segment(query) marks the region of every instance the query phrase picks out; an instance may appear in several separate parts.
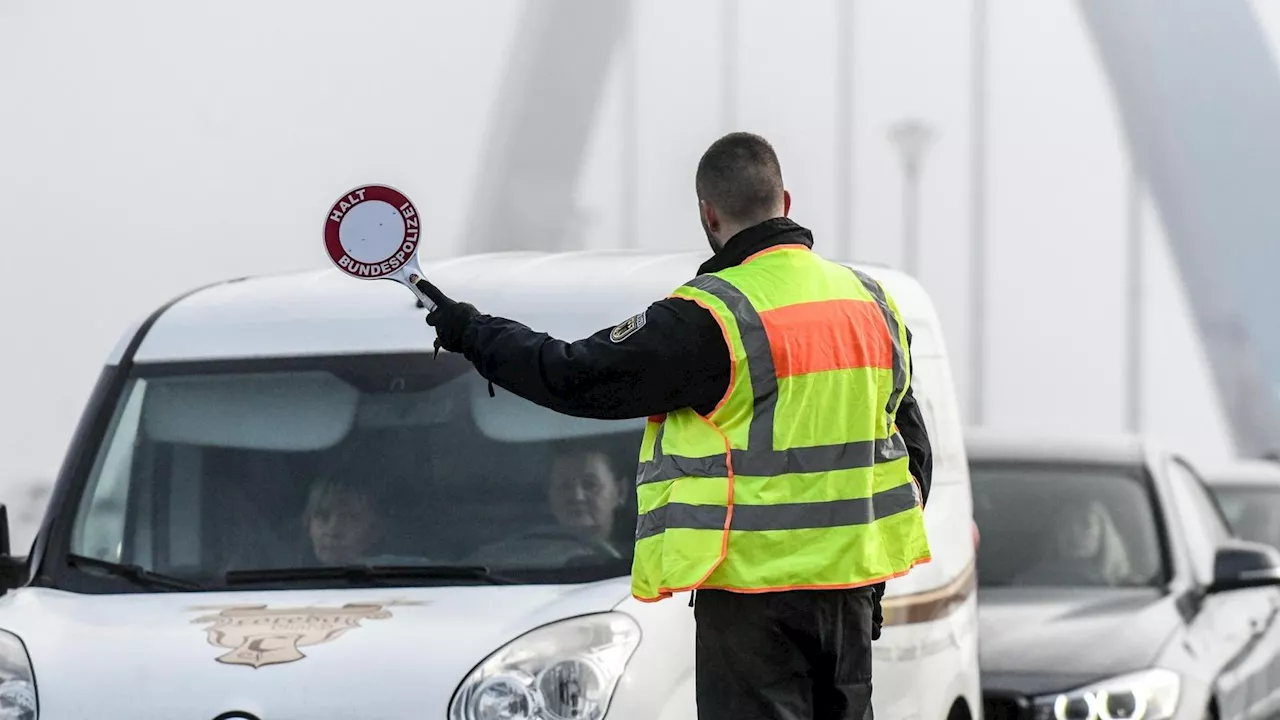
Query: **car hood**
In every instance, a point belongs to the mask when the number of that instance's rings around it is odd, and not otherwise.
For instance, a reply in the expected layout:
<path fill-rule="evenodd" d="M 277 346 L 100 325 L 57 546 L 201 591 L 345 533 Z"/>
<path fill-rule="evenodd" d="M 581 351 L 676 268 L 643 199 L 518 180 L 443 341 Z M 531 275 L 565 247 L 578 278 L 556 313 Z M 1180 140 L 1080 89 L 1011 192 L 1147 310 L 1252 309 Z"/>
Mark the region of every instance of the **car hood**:
<path fill-rule="evenodd" d="M 984 688 L 1029 695 L 1056 692 L 1150 666 L 1180 622 L 1173 600 L 1157 589 L 988 588 L 979 590 L 980 662 Z"/>
<path fill-rule="evenodd" d="M 41 720 L 131 717 L 212 718 L 239 709 L 271 720 L 443 718 L 456 687 L 478 663 L 508 642 L 539 625 L 574 616 L 607 611 L 629 596 L 629 580 L 623 578 L 588 585 L 397 588 L 93 595 L 38 588 L 20 589 L 0 598 L 0 627 L 18 635 L 27 647 L 36 678 Z"/>

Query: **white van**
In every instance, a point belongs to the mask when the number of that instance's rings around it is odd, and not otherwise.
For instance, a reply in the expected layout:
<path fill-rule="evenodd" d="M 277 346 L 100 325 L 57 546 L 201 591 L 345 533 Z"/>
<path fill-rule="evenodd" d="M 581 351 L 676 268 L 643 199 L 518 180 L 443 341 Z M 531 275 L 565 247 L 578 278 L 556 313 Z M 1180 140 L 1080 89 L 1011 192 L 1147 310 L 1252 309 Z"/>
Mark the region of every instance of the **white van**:
<path fill-rule="evenodd" d="M 107 364 L 74 437 L 31 554 L 0 564 L 8 590 L 0 599 L 0 715 L 45 720 L 133 718 L 569 720 L 693 720 L 693 616 L 687 595 L 650 605 L 631 599 L 628 576 L 635 515 L 633 476 L 642 421 L 593 421 L 561 416 L 489 387 L 463 358 L 447 353 L 431 358 L 432 333 L 411 293 L 391 282 L 357 282 L 333 270 L 226 282 L 196 291 L 160 309 L 125 337 Z M 915 385 L 934 439 L 935 479 L 926 517 L 935 560 L 889 585 L 884 635 L 875 647 L 875 715 L 882 720 L 980 718 L 970 489 L 949 367 L 935 313 L 924 291 L 905 275 L 867 267 L 894 294 L 914 334 Z M 631 315 L 695 275 L 701 256 L 586 252 L 561 254 L 511 253 L 466 257 L 428 264 L 427 275 L 456 297 L 565 338 L 579 338 Z M 570 527 L 549 495 L 554 462 L 601 483 L 582 511 L 593 518 L 590 528 Z"/>

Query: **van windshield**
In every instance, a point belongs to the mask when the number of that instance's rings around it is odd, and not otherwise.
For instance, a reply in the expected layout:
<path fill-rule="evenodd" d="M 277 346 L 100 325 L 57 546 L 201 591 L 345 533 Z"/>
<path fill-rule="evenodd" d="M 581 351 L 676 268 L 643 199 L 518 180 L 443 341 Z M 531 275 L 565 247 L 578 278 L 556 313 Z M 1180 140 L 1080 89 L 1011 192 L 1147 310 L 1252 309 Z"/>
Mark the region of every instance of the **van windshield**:
<path fill-rule="evenodd" d="M 77 590 L 122 592 L 118 565 L 131 566 L 132 580 L 153 576 L 189 581 L 203 587 L 349 587 L 353 584 L 475 584 L 491 575 L 509 583 L 574 583 L 629 575 L 636 513 L 630 482 L 644 421 L 596 421 L 562 416 L 490 387 L 463 358 L 445 353 L 435 360 L 429 355 L 360 356 L 138 366 L 126 385 L 75 512 L 66 549 L 74 561 Z M 391 583 L 385 577 L 331 570 L 358 567 L 435 568 L 443 572 L 403 572 Z"/>

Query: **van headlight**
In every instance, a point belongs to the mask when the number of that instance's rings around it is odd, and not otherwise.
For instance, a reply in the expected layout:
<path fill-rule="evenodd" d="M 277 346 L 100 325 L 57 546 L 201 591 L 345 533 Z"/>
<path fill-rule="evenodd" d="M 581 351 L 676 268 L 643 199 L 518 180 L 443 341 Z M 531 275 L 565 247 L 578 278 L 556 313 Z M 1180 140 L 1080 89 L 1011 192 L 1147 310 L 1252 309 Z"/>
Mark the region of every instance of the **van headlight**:
<path fill-rule="evenodd" d="M 468 675 L 454 694 L 450 707 L 449 720 L 600 720 L 605 714 L 625 667 L 639 644 L 641 635 L 638 623 L 627 615 L 615 611 L 560 621 L 534 630 L 514 640 L 493 654 Z"/>
<path fill-rule="evenodd" d="M 1180 688 L 1180 678 L 1176 673 L 1163 669 L 1152 669 L 1113 678 L 1062 694 L 1035 698 L 1035 720 L 1166 720 L 1172 716 L 1177 706 Z"/>
<path fill-rule="evenodd" d="M 36 720 L 38 716 L 37 698 L 33 672 L 27 651 L 21 640 L 16 635 L 0 629 L 0 720 Z"/>

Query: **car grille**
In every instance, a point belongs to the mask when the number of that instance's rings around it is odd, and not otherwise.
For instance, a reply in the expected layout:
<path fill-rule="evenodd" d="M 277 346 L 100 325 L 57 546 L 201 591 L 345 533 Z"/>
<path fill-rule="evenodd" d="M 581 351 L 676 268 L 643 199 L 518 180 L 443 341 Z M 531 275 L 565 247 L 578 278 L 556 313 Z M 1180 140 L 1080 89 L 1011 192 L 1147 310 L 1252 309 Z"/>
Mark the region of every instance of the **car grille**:
<path fill-rule="evenodd" d="M 999 694 L 984 694 L 983 701 L 983 710 L 984 720 L 1032 720 L 1031 704 L 1024 697 Z"/>

